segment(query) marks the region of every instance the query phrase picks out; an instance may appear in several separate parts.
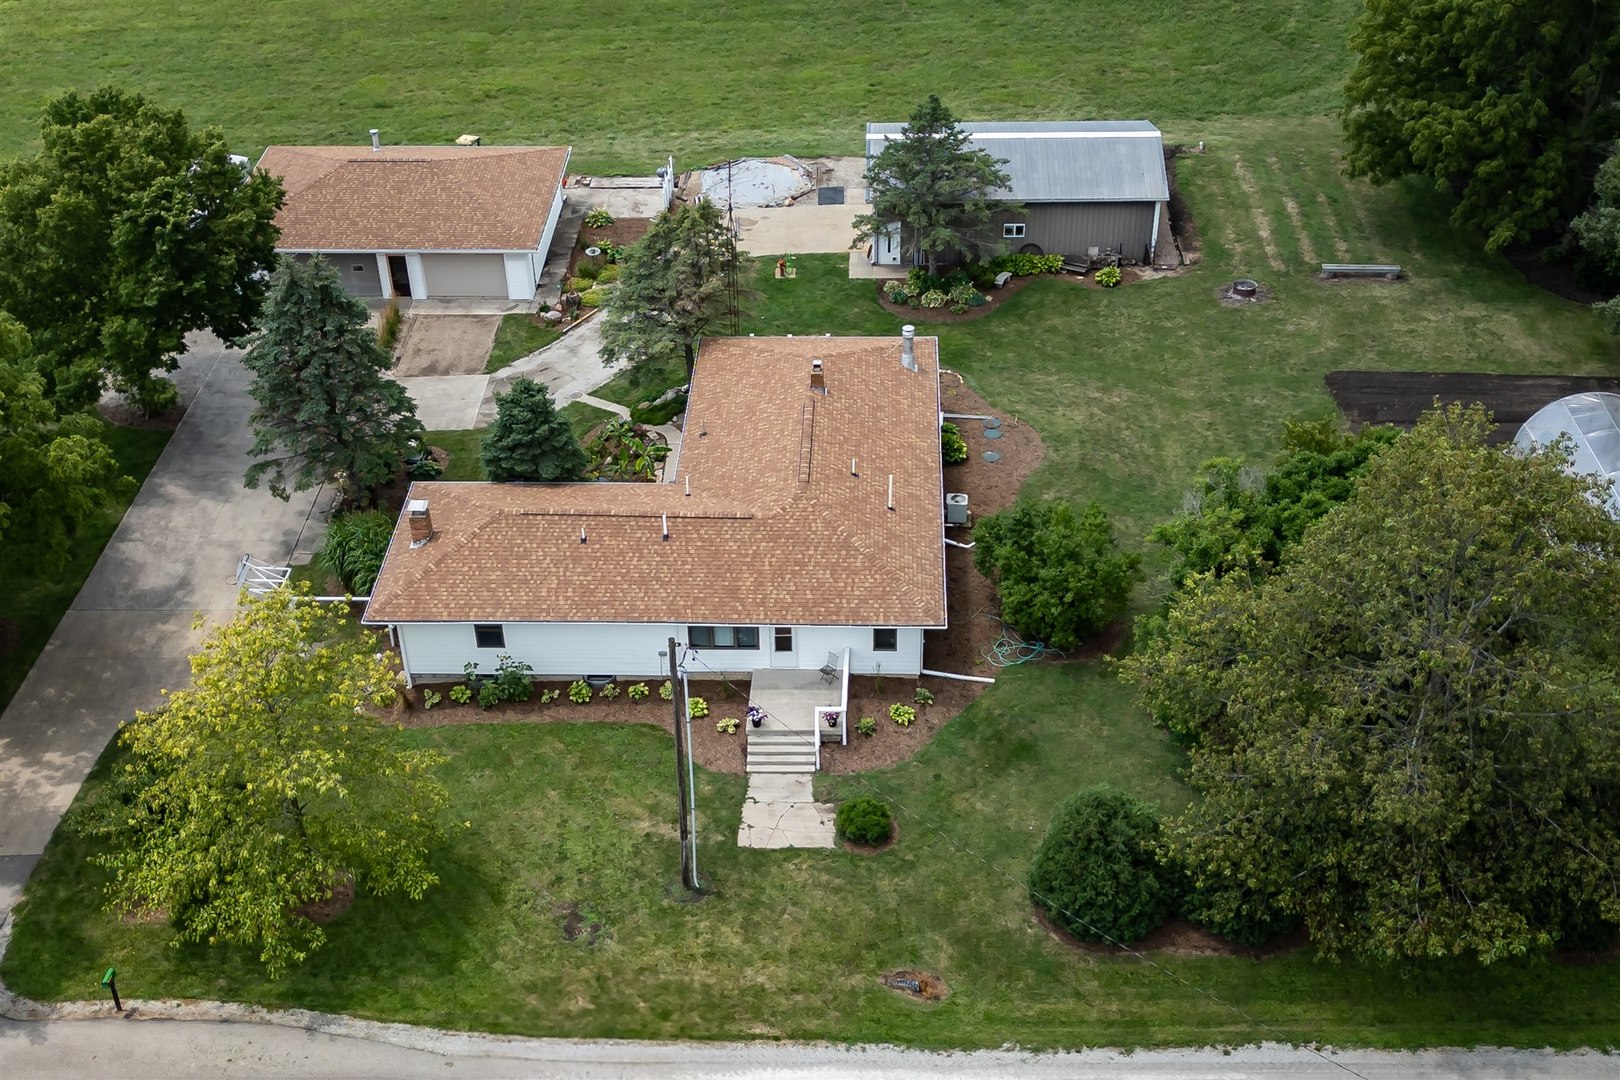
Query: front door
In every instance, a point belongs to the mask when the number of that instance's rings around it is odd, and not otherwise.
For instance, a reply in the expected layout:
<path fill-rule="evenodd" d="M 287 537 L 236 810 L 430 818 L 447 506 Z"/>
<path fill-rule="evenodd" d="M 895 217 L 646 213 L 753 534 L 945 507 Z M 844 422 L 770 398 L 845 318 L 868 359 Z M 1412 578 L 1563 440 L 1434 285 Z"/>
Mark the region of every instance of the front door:
<path fill-rule="evenodd" d="M 891 223 L 874 236 L 874 263 L 878 265 L 901 265 L 901 227 L 899 223 Z"/>
<path fill-rule="evenodd" d="M 796 636 L 793 627 L 775 627 L 772 634 L 771 657 L 771 668 L 797 668 Z"/>
<path fill-rule="evenodd" d="M 398 297 L 410 298 L 412 294 L 406 257 L 402 255 L 390 255 L 388 259 L 390 275 L 394 293 Z"/>

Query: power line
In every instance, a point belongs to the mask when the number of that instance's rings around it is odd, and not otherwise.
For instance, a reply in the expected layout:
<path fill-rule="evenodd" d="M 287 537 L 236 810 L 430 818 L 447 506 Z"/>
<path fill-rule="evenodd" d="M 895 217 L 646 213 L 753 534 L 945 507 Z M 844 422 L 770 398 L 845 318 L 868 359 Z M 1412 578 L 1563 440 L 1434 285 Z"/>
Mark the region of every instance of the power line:
<path fill-rule="evenodd" d="M 1301 1043 L 1297 1038 L 1194 982 L 1145 953 L 1113 938 L 1073 912 L 1034 890 L 1029 890 L 1030 895 L 1049 909 L 1061 913 L 1109 945 L 1119 949 L 1164 975 L 1284 1042 L 1303 1045 L 1308 1052 L 1359 1080 L 1369 1080 L 1366 1076 L 1344 1063 L 1333 1058 L 1310 1043 Z M 860 773 L 849 773 L 850 777 L 869 791 L 891 803 L 912 820 L 931 831 L 958 852 L 971 857 L 989 870 L 1017 887 L 1027 889 L 1027 884 L 991 860 L 965 845 L 873 783 Z M 694 650 L 688 649 L 682 663 L 683 670 L 687 661 L 694 661 L 712 674 L 723 678 L 720 672 L 708 666 Z M 766 716 L 771 716 L 791 732 L 783 720 L 762 709 Z M 846 725 L 850 719 L 846 716 L 841 719 Z"/>

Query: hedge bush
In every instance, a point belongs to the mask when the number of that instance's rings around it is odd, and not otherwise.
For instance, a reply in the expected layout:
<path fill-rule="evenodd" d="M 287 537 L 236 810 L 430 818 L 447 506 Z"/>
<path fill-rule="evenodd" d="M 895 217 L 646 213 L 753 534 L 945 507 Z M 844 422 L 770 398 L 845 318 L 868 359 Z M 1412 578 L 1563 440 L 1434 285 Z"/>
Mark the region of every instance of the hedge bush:
<path fill-rule="evenodd" d="M 957 425 L 946 421 L 941 428 L 942 457 L 944 465 L 952 465 L 966 462 L 969 455 L 968 446 Z"/>
<path fill-rule="evenodd" d="M 1269 904 L 1266 899 L 1238 886 L 1215 882 L 1209 882 L 1189 889 L 1180 911 L 1187 920 L 1237 944 L 1256 947 L 1292 930 L 1298 925 L 1298 918 L 1280 911 Z"/>
<path fill-rule="evenodd" d="M 870 796 L 859 796 L 843 803 L 837 811 L 835 819 L 835 831 L 839 837 L 852 843 L 867 846 L 876 846 L 887 842 L 893 834 L 892 814 L 886 804 Z"/>
<path fill-rule="evenodd" d="M 1053 820 L 1031 866 L 1027 881 L 1030 900 L 1047 913 L 1051 921 L 1076 937 L 1090 941 L 1133 942 L 1162 924 L 1175 908 L 1177 872 L 1159 858 L 1160 824 L 1155 807 L 1105 784 L 1086 789 L 1066 802 Z"/>

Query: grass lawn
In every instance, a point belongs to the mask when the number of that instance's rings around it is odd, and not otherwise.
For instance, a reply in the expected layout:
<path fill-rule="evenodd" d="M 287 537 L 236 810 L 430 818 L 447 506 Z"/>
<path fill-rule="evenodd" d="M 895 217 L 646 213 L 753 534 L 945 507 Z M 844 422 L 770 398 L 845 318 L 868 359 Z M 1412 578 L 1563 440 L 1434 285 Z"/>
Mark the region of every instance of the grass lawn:
<path fill-rule="evenodd" d="M 486 429 L 471 429 L 430 431 L 425 434 L 428 443 L 446 450 L 450 456 L 442 479 L 452 481 L 480 481 L 486 478 L 480 454 L 481 441 Z M 583 442 L 594 428 L 613 417 L 612 413 L 580 401 L 565 404 L 559 411 L 568 421 L 576 439 Z"/>
<path fill-rule="evenodd" d="M 0 617 L 17 623 L 18 640 L 15 649 L 0 656 L 0 712 L 10 702 L 115 531 L 131 499 L 111 499 L 103 514 L 89 522 L 69 549 L 67 563 L 52 573 L 39 573 L 15 559 L 0 559 Z M 123 473 L 141 484 L 153 467 L 172 433 L 168 430 L 147 430 L 102 423 L 101 439 L 112 449 Z"/>
<path fill-rule="evenodd" d="M 1011 23 L 966 0 L 889 7 L 877 19 L 867 5 L 830 6 L 805 0 L 662 0 L 604 7 L 589 0 L 552 0 L 541 19 L 526 5 L 476 0 L 448 9 L 429 0 L 398 0 L 380 28 L 375 9 L 348 0 L 327 4 L 241 4 L 223 21 L 213 0 L 57 0 L 0 5 L 0 38 L 8 47 L 0 94 L 12 106 L 0 120 L 0 155 L 36 147 L 38 108 L 58 91 L 113 82 L 185 110 L 194 123 L 218 126 L 242 154 L 273 143 L 366 143 L 366 128 L 379 127 L 386 142 L 446 143 L 471 130 L 493 143 L 540 142 L 575 144 L 575 171 L 648 173 L 672 152 L 682 170 L 744 154 L 859 154 L 864 121 L 903 118 L 929 92 L 943 93 L 958 114 L 970 118 L 1149 117 L 1201 122 L 1224 115 L 1317 116 L 1334 110 L 1349 63 L 1344 44 L 1358 0 L 1279 0 L 1238 19 L 1224 0 L 1145 4 L 1129 0 L 1024 0 Z M 898 40 L 927 63 L 893 61 L 891 42 Z"/>
<path fill-rule="evenodd" d="M 551 343 L 563 335 L 560 329 L 536 324 L 531 316 L 524 314 L 509 314 L 502 317 L 485 370 L 490 374 L 497 372 L 519 359 Z"/>
<path fill-rule="evenodd" d="M 47 998 L 85 997 L 100 969 L 116 963 L 129 995 L 213 996 L 484 1030 L 592 1037 L 798 1037 L 940 1046 L 1206 1044 L 1281 1037 L 1376 1045 L 1620 1045 L 1620 963 L 1330 965 L 1301 952 L 1262 960 L 1160 956 L 1185 982 L 1133 959 L 1077 952 L 1052 940 L 1031 918 L 1019 881 L 1054 808 L 1081 784 L 1105 779 L 1175 810 L 1189 797 L 1176 778 L 1181 756 L 1141 713 L 1105 663 L 1015 668 L 914 760 L 882 773 L 819 780 L 830 799 L 875 789 L 897 807 L 902 841 L 879 858 L 828 851 L 760 852 L 735 847 L 742 779 L 701 775 L 702 869 L 714 894 L 698 905 L 676 902 L 669 738 L 652 728 L 465 726 L 400 735 L 444 749 L 457 818 L 472 823 L 439 858 L 444 884 L 420 904 L 364 898 L 332 930 L 331 946 L 279 984 L 266 982 L 245 953 L 163 946 L 163 928 L 124 926 L 98 910 L 79 842 L 59 834 L 35 875 L 2 973 L 14 990 Z M 1587 310 L 1529 288 L 1508 267 L 1444 225 L 1444 208 L 1418 185 L 1374 189 L 1342 179 L 1332 125 L 1299 121 L 1270 131 L 1233 126 L 1180 171 L 1206 244 L 1203 265 L 1182 277 L 1101 292 L 1057 280 L 1034 283 L 985 320 L 939 327 L 945 361 L 991 400 L 1036 424 L 1051 451 L 1030 491 L 1100 501 L 1118 515 L 1127 545 L 1176 508 L 1199 460 L 1221 453 L 1271 454 L 1283 419 L 1329 412 L 1322 374 L 1337 367 L 1592 373 L 1615 370 L 1620 351 Z M 871 284 L 846 281 L 843 256 L 800 256 L 797 280 L 776 282 L 759 263 L 761 301 L 745 333 L 894 333 L 898 321 L 876 305 Z M 1321 285 L 1310 276 L 1314 260 L 1341 257 L 1406 264 L 1410 282 Z M 875 987 L 878 973 L 903 966 L 938 970 L 953 988 L 946 1003 L 919 1007 Z M 1275 299 L 1240 310 L 1219 305 L 1216 287 L 1240 274 L 1258 277 Z M 605 930 L 597 944 L 562 941 L 562 912 L 572 903 Z M 453 454 L 476 461 L 475 432 L 432 433 Z M 1231 1003 L 1272 1027 L 1258 1026 L 1206 995 Z"/>
<path fill-rule="evenodd" d="M 668 362 L 625 366 L 606 383 L 591 392 L 592 396 L 632 408 L 644 401 L 653 400 L 670 388 L 684 385 L 686 381 L 685 361 L 675 360 Z"/>

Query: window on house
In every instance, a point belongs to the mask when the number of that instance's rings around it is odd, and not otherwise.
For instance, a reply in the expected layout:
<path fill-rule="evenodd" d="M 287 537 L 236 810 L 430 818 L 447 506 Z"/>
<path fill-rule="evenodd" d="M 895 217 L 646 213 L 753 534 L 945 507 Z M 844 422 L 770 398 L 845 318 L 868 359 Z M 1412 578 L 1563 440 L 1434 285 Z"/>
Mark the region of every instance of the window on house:
<path fill-rule="evenodd" d="M 1003 224 L 1003 234 L 1004 238 L 1013 239 L 1021 239 L 1025 237 L 1026 233 L 1026 224 L 1021 222 L 1014 223 L 1010 222 Z"/>
<path fill-rule="evenodd" d="M 774 650 L 780 653 L 794 651 L 793 631 L 791 627 L 775 627 L 774 632 Z"/>
<path fill-rule="evenodd" d="M 758 649 L 759 645 L 758 627 L 749 626 L 689 626 L 687 640 L 689 645 L 694 648 L 729 649 Z"/>
<path fill-rule="evenodd" d="M 898 651 L 898 639 L 897 628 L 873 628 L 873 652 L 885 652 Z"/>
<path fill-rule="evenodd" d="M 504 628 L 503 624 L 475 624 L 473 628 L 475 636 L 475 643 L 478 648 L 485 649 L 505 649 Z"/>

